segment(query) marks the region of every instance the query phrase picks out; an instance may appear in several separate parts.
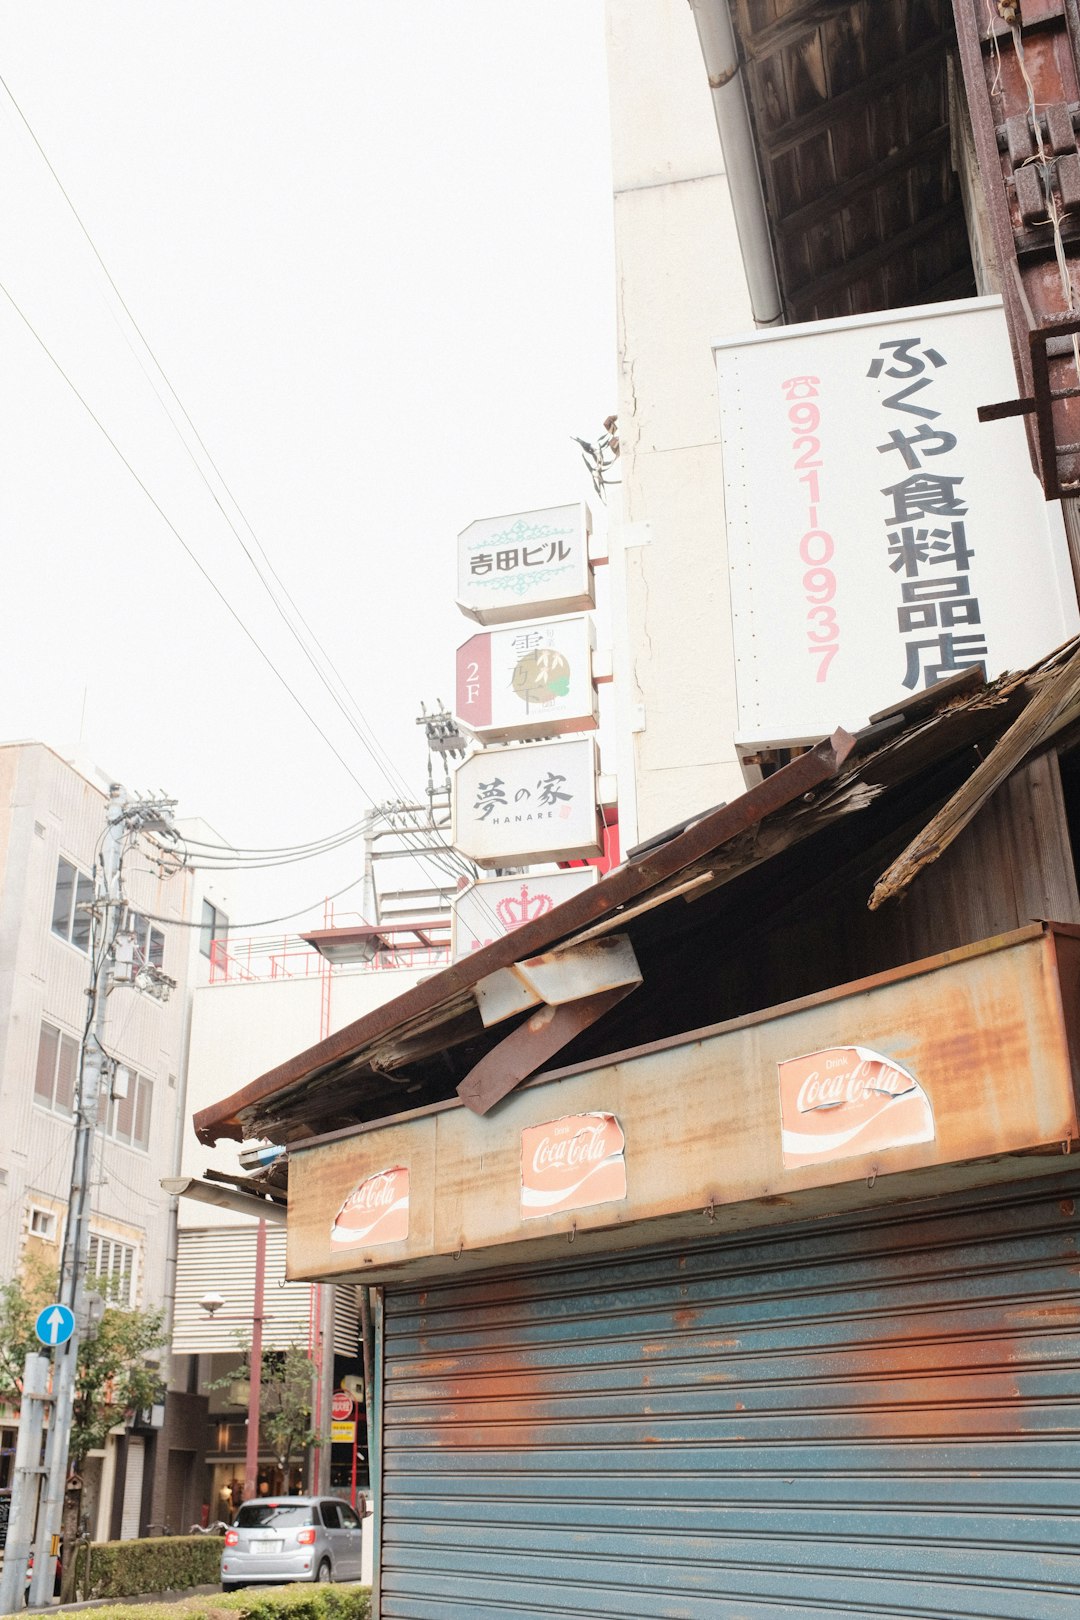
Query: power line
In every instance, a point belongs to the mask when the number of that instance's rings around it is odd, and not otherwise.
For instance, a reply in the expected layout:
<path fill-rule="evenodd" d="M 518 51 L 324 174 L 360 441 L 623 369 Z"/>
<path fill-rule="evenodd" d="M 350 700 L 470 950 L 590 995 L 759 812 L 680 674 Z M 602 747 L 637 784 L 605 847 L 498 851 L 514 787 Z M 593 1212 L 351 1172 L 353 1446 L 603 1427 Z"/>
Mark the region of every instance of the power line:
<path fill-rule="evenodd" d="M 321 896 L 310 904 L 283 916 L 241 923 L 229 922 L 230 930 L 241 931 L 269 926 L 282 922 L 290 921 L 316 909 L 320 904 L 337 899 L 363 882 L 362 874 L 331 895 Z M 201 930 L 203 926 L 202 922 L 181 920 L 140 911 L 140 915 L 151 921 L 177 928 Z"/>
<path fill-rule="evenodd" d="M 146 369 L 135 355 L 162 408 L 196 470 L 286 626 L 330 696 L 392 789 L 413 798 L 411 789 L 376 736 L 332 659 L 279 575 L 246 514 L 213 457 L 180 396 L 127 303 L 74 202 L 6 80 L 0 74 L 0 84 L 53 179 L 118 302 L 183 417 L 214 474 L 245 527 L 274 580 L 343 693 L 344 704 L 271 588 Z"/>
<path fill-rule="evenodd" d="M 131 475 L 150 503 L 278 681 L 330 749 L 368 801 L 373 797 L 300 698 L 294 691 L 261 644 L 229 601 L 150 490 L 33 325 L 4 283 L 0 281 L 0 290 L 24 325 Z"/>
<path fill-rule="evenodd" d="M 416 797 L 379 741 L 335 664 L 278 574 L 251 523 L 210 452 L 192 418 L 127 303 L 71 197 L 6 80 L 0 74 L 0 83 L 60 192 L 127 319 L 176 404 L 214 474 L 245 527 L 266 566 L 327 668 L 321 667 L 263 573 L 228 512 L 150 374 L 122 328 L 121 333 L 188 456 L 278 614 L 337 708 L 389 785 L 407 798 Z M 366 797 L 373 798 L 277 668 L 177 530 L 5 287 L 5 296 L 186 551 L 262 657 Z M 403 858 L 424 861 L 448 877 L 473 877 L 473 868 L 443 836 L 440 829 L 431 826 L 431 836 L 446 854 L 421 849 L 409 835 L 402 832 Z M 331 671 L 340 694 L 326 675 Z M 218 863 L 214 870 L 234 870 Z"/>

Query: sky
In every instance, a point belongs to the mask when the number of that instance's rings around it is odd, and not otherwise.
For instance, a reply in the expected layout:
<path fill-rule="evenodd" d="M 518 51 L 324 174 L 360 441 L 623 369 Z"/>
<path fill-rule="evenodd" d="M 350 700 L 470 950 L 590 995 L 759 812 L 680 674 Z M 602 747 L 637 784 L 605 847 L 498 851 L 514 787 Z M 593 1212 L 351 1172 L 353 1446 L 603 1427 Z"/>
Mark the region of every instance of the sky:
<path fill-rule="evenodd" d="M 615 404 L 614 281 L 602 0 L 228 0 L 7 1 L 0 20 L 0 406 L 0 526 L 7 610 L 0 642 L 0 739 L 35 738 L 94 763 L 132 789 L 162 788 L 236 846 L 298 845 L 356 822 L 368 804 L 396 793 L 290 638 L 219 504 L 257 561 L 260 547 L 338 670 L 400 778 L 419 789 L 427 760 L 415 721 L 421 702 L 453 701 L 453 650 L 475 627 L 455 609 L 455 534 L 475 518 L 585 499 L 598 509 L 570 434 L 592 439 Z M 312 862 L 222 881 L 236 924 L 304 907 L 312 914 L 359 869 L 359 845 Z M 231 504 L 142 345 L 33 139 L 40 143 L 104 264 L 241 510 Z"/>

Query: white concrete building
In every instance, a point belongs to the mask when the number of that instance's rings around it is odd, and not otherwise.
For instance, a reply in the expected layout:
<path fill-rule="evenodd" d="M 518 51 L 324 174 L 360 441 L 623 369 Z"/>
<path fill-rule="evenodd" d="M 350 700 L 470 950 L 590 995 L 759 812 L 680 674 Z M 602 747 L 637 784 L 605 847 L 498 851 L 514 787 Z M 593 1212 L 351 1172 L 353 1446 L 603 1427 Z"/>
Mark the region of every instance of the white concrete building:
<path fill-rule="evenodd" d="M 70 1185 L 73 1138 L 73 1105 L 90 978 L 90 919 L 85 907 L 93 892 L 93 871 L 104 828 L 108 781 L 100 774 L 67 761 L 42 743 L 0 745 L 0 1111 L 6 1124 L 0 1144 L 0 1278 L 13 1278 L 32 1253 L 58 1267 Z M 103 1118 L 94 1170 L 90 1269 L 111 1297 L 139 1308 L 168 1308 L 174 1240 L 170 1207 L 158 1184 L 172 1172 L 179 1156 L 188 997 L 198 934 L 180 925 L 193 921 L 196 891 L 190 874 L 156 878 L 142 862 L 129 862 L 124 886 L 136 916 L 137 951 L 177 982 L 167 1002 L 119 985 L 110 996 L 105 1046 L 120 1066 Z M 137 1534 L 148 1517 L 150 1471 L 144 1468 L 158 1436 L 120 1425 L 86 1467 L 84 1507 L 94 1535 Z M 0 1463 L 0 1486 L 10 1479 L 16 1414 L 8 1411 Z"/>
<path fill-rule="evenodd" d="M 743 790 L 734 744 L 736 718 L 719 419 L 711 340 L 754 325 L 724 165 L 694 21 L 686 0 L 620 0 L 608 8 L 609 81 L 616 251 L 622 522 L 611 525 L 612 564 L 622 575 L 626 627 L 615 677 L 632 735 L 632 757 L 618 759 L 624 848 Z M 636 827 L 627 815 L 631 779 L 637 794 Z"/>

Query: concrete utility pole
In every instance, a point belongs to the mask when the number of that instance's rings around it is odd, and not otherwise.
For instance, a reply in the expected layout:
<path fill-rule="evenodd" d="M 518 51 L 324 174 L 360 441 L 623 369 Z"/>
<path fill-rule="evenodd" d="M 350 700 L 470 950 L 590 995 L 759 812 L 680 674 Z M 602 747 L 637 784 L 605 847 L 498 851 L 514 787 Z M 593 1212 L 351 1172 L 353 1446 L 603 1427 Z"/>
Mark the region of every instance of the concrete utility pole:
<path fill-rule="evenodd" d="M 44 1353 L 28 1352 L 24 1363 L 18 1436 L 14 1466 L 11 1508 L 0 1580 L 0 1614 L 7 1615 L 21 1611 L 25 1602 L 26 1573 L 32 1544 L 38 1487 L 43 1471 L 41 1463 L 44 1411 L 49 1398 L 47 1393 L 49 1360 Z"/>
<path fill-rule="evenodd" d="M 70 1339 L 53 1349 L 53 1405 L 46 1446 L 44 1488 L 39 1507 L 33 1574 L 28 1599 L 32 1607 L 51 1603 L 66 1487 L 79 1346 L 90 1326 L 85 1285 L 90 1243 L 91 1187 L 94 1142 L 103 1098 L 110 1099 L 112 1064 L 104 1045 L 108 998 L 115 976 L 117 940 L 126 919 L 121 867 L 126 840 L 141 831 L 171 831 L 173 800 L 130 800 L 122 787 L 114 784 L 110 790 L 102 851 L 95 878 L 92 981 L 88 993 L 90 1003 L 81 1054 L 71 1184 L 60 1275 L 59 1302 L 72 1310 L 75 1326 Z M 158 988 L 166 993 L 172 982 L 157 974 Z"/>

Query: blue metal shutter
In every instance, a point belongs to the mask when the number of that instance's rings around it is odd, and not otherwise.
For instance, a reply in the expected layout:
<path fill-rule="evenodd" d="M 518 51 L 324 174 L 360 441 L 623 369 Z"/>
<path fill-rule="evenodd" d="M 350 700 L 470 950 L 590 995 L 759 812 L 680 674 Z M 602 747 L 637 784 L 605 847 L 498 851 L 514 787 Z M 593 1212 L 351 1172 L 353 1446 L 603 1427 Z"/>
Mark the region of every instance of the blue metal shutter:
<path fill-rule="evenodd" d="M 867 1615 L 1032 1620 L 1076 1620 L 1080 1612 L 1080 1308 L 1076 1206 L 1080 1177 L 1056 1177 L 983 1196 L 891 1207 L 890 1212 L 576 1263 L 494 1273 L 385 1294 L 381 1620 L 527 1620 L 566 1616 L 698 1620 L 816 1620 Z"/>

